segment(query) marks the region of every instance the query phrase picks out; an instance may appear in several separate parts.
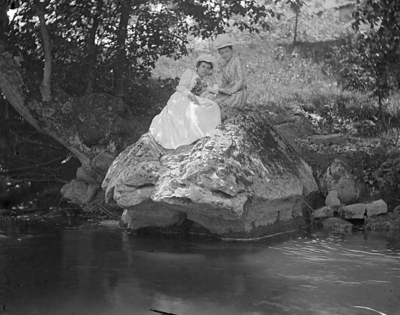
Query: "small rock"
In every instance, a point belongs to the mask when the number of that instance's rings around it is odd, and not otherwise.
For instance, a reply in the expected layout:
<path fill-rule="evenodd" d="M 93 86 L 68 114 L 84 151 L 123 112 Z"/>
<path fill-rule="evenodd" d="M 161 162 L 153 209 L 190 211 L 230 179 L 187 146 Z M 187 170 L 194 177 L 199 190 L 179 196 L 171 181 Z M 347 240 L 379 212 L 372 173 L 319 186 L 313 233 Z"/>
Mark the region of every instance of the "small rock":
<path fill-rule="evenodd" d="M 366 204 L 360 203 L 356 203 L 358 204 L 347 205 L 339 209 L 339 216 L 345 219 L 364 219 L 364 218 L 366 214 Z"/>
<path fill-rule="evenodd" d="M 91 160 L 90 164 L 94 170 L 101 174 L 106 174 L 110 165 L 111 165 L 115 157 L 110 154 L 103 152 L 98 155 Z"/>
<path fill-rule="evenodd" d="M 341 206 L 341 203 L 338 197 L 338 192 L 335 190 L 333 190 L 329 192 L 325 200 L 325 205 L 329 207 L 336 210 Z"/>
<path fill-rule="evenodd" d="M 341 216 L 346 219 L 364 219 L 366 215 L 368 217 L 375 215 L 381 214 L 387 212 L 387 205 L 384 201 L 380 199 L 367 204 L 363 203 L 359 203 L 345 206 L 339 210 Z"/>
<path fill-rule="evenodd" d="M 380 199 L 366 205 L 367 214 L 368 216 L 382 214 L 382 213 L 386 213 L 388 209 L 387 204 L 381 199 Z"/>
<path fill-rule="evenodd" d="M 325 206 L 323 207 L 318 209 L 314 211 L 313 212 L 312 214 L 313 218 L 317 219 L 324 218 L 333 217 L 333 213 L 334 213 L 333 209 L 327 206 Z"/>
<path fill-rule="evenodd" d="M 341 230 L 351 230 L 353 225 L 353 224 L 347 221 L 336 217 L 331 217 L 333 218 L 327 218 L 322 220 L 322 224 L 324 227 L 336 229 Z"/>
<path fill-rule="evenodd" d="M 61 190 L 61 193 L 65 199 L 67 199 L 70 203 L 79 204 L 84 204 L 87 200 L 86 194 L 88 189 L 88 184 L 80 180 L 76 179 L 75 179 L 70 182 L 64 185 Z"/>
<path fill-rule="evenodd" d="M 90 183 L 95 184 L 101 184 L 104 176 L 102 176 L 96 173 L 93 169 L 81 166 L 77 169 L 76 175 L 76 179 L 80 180 L 88 184 Z"/>

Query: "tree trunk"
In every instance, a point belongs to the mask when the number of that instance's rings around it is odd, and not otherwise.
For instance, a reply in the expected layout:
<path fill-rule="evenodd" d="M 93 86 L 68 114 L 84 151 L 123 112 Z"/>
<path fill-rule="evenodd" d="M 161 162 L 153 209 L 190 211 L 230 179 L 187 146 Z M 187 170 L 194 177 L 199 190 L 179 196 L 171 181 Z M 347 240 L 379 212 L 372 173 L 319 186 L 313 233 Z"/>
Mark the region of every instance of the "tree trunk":
<path fill-rule="evenodd" d="M 125 49 L 125 44 L 127 36 L 127 29 L 129 18 L 129 7 L 127 1 L 123 0 L 120 3 L 120 21 L 117 33 L 117 54 L 114 66 L 114 89 L 113 94 L 118 97 L 122 97 L 124 94 L 124 85 L 126 70 L 127 61 Z"/>
<path fill-rule="evenodd" d="M 299 13 L 300 9 L 296 10 L 295 23 L 294 34 L 293 45 L 296 46 L 297 42 L 297 38 L 298 22 Z"/>
<path fill-rule="evenodd" d="M 50 37 L 46 25 L 44 11 L 44 7 L 40 3 L 36 3 L 36 10 L 40 23 L 40 29 L 42 37 L 44 53 L 45 55 L 45 61 L 43 78 L 42 87 L 42 98 L 44 102 L 49 102 L 51 98 L 51 64 L 52 62 Z"/>
<path fill-rule="evenodd" d="M 3 38 L 4 36 L 4 35 L 8 29 L 9 25 L 9 19 L 7 14 L 8 6 L 7 2 L 5 1 L 2 2 L 4 3 L 0 3 L 0 38 Z"/>
<path fill-rule="evenodd" d="M 93 92 L 95 81 L 96 74 L 97 54 L 95 41 L 96 37 L 96 33 L 98 29 L 99 25 L 99 17 L 94 14 L 92 26 L 88 34 L 87 46 L 88 48 L 88 74 L 87 81 L 86 94 L 90 94 Z M 97 11 L 102 10 L 103 1 L 99 1 Z"/>

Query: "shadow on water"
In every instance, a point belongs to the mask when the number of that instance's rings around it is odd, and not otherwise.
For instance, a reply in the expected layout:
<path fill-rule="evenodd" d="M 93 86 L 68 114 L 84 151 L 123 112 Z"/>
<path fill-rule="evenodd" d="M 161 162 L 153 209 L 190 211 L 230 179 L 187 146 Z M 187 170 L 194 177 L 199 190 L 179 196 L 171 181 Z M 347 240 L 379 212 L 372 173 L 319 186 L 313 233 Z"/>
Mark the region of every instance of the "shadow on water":
<path fill-rule="evenodd" d="M 400 314 L 400 234 L 351 233 L 343 234 L 320 231 L 304 232 L 253 242 L 224 242 L 202 238 L 176 238 L 142 237 L 129 235 L 116 228 L 85 226 L 77 228 L 59 227 L 22 226 L 10 224 L 0 226 L 0 314 L 76 314 L 156 314 L 153 310 L 180 315 L 211 314 L 348 314 L 352 315 L 385 313 L 389 315 Z"/>

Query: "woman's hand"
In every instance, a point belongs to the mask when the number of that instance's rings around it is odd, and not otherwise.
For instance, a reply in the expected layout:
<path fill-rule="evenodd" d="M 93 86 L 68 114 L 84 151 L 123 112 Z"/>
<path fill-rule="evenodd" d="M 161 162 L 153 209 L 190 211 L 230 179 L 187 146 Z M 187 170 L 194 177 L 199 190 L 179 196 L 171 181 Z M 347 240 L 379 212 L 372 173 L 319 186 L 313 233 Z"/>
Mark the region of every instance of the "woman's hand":
<path fill-rule="evenodd" d="M 195 95 L 191 93 L 189 93 L 188 96 L 189 100 L 191 100 L 194 104 L 199 105 L 199 103 Z"/>
<path fill-rule="evenodd" d="M 217 84 L 212 85 L 214 86 L 207 86 L 206 90 L 209 92 L 214 94 L 218 94 L 218 92 L 219 88 Z"/>

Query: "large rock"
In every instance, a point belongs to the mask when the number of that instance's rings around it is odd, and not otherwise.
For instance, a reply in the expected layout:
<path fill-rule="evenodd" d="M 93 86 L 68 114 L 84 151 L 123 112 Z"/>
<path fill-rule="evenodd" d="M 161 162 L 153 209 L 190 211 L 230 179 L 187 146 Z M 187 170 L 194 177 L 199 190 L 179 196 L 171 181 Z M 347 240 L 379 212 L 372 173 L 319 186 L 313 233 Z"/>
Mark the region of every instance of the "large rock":
<path fill-rule="evenodd" d="M 315 132 L 311 124 L 308 119 L 301 115 L 302 116 L 294 115 L 291 120 L 283 123 L 274 125 L 274 127 L 280 135 L 284 137 L 287 142 L 288 142 L 300 155 L 301 151 L 296 142 L 296 139 L 302 139 L 314 134 Z"/>
<path fill-rule="evenodd" d="M 169 227 L 182 221 L 182 217 L 195 222 L 206 228 L 209 232 L 223 238 L 255 238 L 296 229 L 299 224 L 303 223 L 304 197 L 316 192 L 318 188 L 311 169 L 285 140 L 256 113 L 250 113 L 246 115 L 236 115 L 226 120 L 224 124 L 209 133 L 193 145 L 181 147 L 176 150 L 166 150 L 159 146 L 148 133 L 142 136 L 137 143 L 129 147 L 116 158 L 109 169 L 102 186 L 106 193 L 106 201 L 115 200 L 121 208 L 127 209 L 124 222 L 129 229 L 136 230 L 145 227 Z"/>

